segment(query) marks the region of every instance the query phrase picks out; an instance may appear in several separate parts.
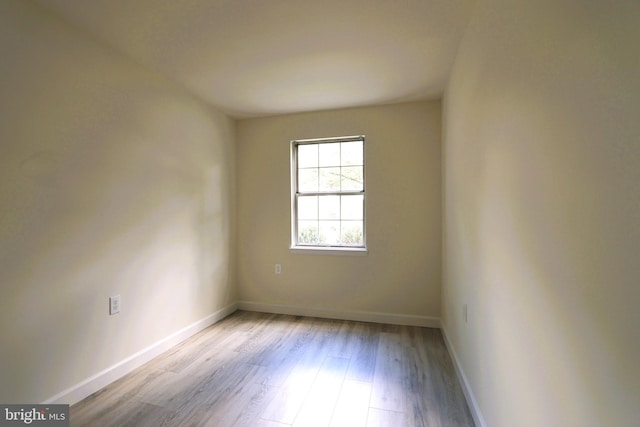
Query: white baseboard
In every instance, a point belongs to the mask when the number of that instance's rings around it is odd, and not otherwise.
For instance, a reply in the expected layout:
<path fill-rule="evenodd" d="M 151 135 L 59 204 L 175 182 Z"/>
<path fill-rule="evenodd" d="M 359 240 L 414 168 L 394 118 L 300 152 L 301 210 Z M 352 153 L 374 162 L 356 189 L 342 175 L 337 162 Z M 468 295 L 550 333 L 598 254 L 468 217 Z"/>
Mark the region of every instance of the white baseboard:
<path fill-rule="evenodd" d="M 459 359 L 451 342 L 446 331 L 444 323 L 441 328 L 444 338 L 446 346 L 453 360 L 455 369 L 472 416 L 477 427 L 487 427 L 470 385 L 465 374 Z"/>
<path fill-rule="evenodd" d="M 280 305 L 246 301 L 240 301 L 237 308 L 241 310 L 260 312 L 303 316 L 345 320 L 413 326 L 440 328 L 440 319 L 435 317 L 376 312 L 321 309 L 308 307 L 300 307 Z"/>
<path fill-rule="evenodd" d="M 238 305 L 234 303 L 223 308 L 192 324 L 187 326 L 104 370 L 69 388 L 44 401 L 43 404 L 73 404 L 85 398 L 109 384 L 134 370 L 150 360 L 202 330 L 224 318 L 238 309 Z"/>

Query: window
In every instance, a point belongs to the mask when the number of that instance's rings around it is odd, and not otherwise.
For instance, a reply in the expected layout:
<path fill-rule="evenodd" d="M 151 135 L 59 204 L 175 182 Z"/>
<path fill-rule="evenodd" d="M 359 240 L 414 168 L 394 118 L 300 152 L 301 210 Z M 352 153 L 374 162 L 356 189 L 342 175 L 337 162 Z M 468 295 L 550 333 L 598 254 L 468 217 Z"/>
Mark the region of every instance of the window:
<path fill-rule="evenodd" d="M 292 187 L 292 248 L 319 249 L 363 250 L 365 246 L 365 177 L 364 154 L 364 136 L 300 140 L 291 141 Z"/>

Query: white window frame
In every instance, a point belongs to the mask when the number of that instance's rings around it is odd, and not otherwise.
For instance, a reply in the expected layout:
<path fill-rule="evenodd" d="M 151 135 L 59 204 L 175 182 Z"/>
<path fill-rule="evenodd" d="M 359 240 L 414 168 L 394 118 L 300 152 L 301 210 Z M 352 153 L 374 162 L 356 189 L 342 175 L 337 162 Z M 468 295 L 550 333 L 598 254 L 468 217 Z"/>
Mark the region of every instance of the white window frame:
<path fill-rule="evenodd" d="M 295 253 L 305 253 L 339 255 L 367 255 L 366 234 L 366 148 L 364 135 L 309 139 L 291 140 L 290 145 L 291 173 L 291 251 Z M 363 246 L 320 245 L 298 245 L 297 240 L 298 233 L 297 226 L 297 199 L 300 194 L 321 196 L 332 195 L 363 195 Z M 363 145 L 363 187 L 361 191 L 342 191 L 334 192 L 328 191 L 308 192 L 302 193 L 298 192 L 297 146 L 304 145 L 331 143 L 351 142 L 354 141 L 362 141 Z"/>

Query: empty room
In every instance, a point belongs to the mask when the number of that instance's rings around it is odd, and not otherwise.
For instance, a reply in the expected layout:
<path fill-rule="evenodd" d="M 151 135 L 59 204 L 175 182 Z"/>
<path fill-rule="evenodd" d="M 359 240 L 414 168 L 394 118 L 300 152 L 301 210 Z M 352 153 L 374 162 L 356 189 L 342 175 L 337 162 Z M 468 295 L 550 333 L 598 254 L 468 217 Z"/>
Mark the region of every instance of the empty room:
<path fill-rule="evenodd" d="M 0 425 L 143 426 L 225 426 L 637 427 L 640 419 L 640 100 L 640 5 L 639 1 L 509 0 L 0 0 Z"/>

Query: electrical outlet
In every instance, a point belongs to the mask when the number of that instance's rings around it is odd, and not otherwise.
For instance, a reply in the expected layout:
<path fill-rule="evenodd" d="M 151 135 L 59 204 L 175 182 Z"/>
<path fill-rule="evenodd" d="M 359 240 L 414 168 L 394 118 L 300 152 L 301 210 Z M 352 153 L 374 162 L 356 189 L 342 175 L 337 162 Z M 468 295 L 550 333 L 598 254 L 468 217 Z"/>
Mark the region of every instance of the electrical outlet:
<path fill-rule="evenodd" d="M 114 295 L 116 296 L 111 296 L 109 299 L 109 313 L 110 315 L 114 315 L 120 312 L 121 306 L 121 299 L 120 295 Z"/>
<path fill-rule="evenodd" d="M 462 312 L 463 320 L 465 324 L 468 323 L 468 309 L 467 304 L 463 304 Z"/>
<path fill-rule="evenodd" d="M 281 264 L 275 264 L 275 274 L 281 274 Z"/>

